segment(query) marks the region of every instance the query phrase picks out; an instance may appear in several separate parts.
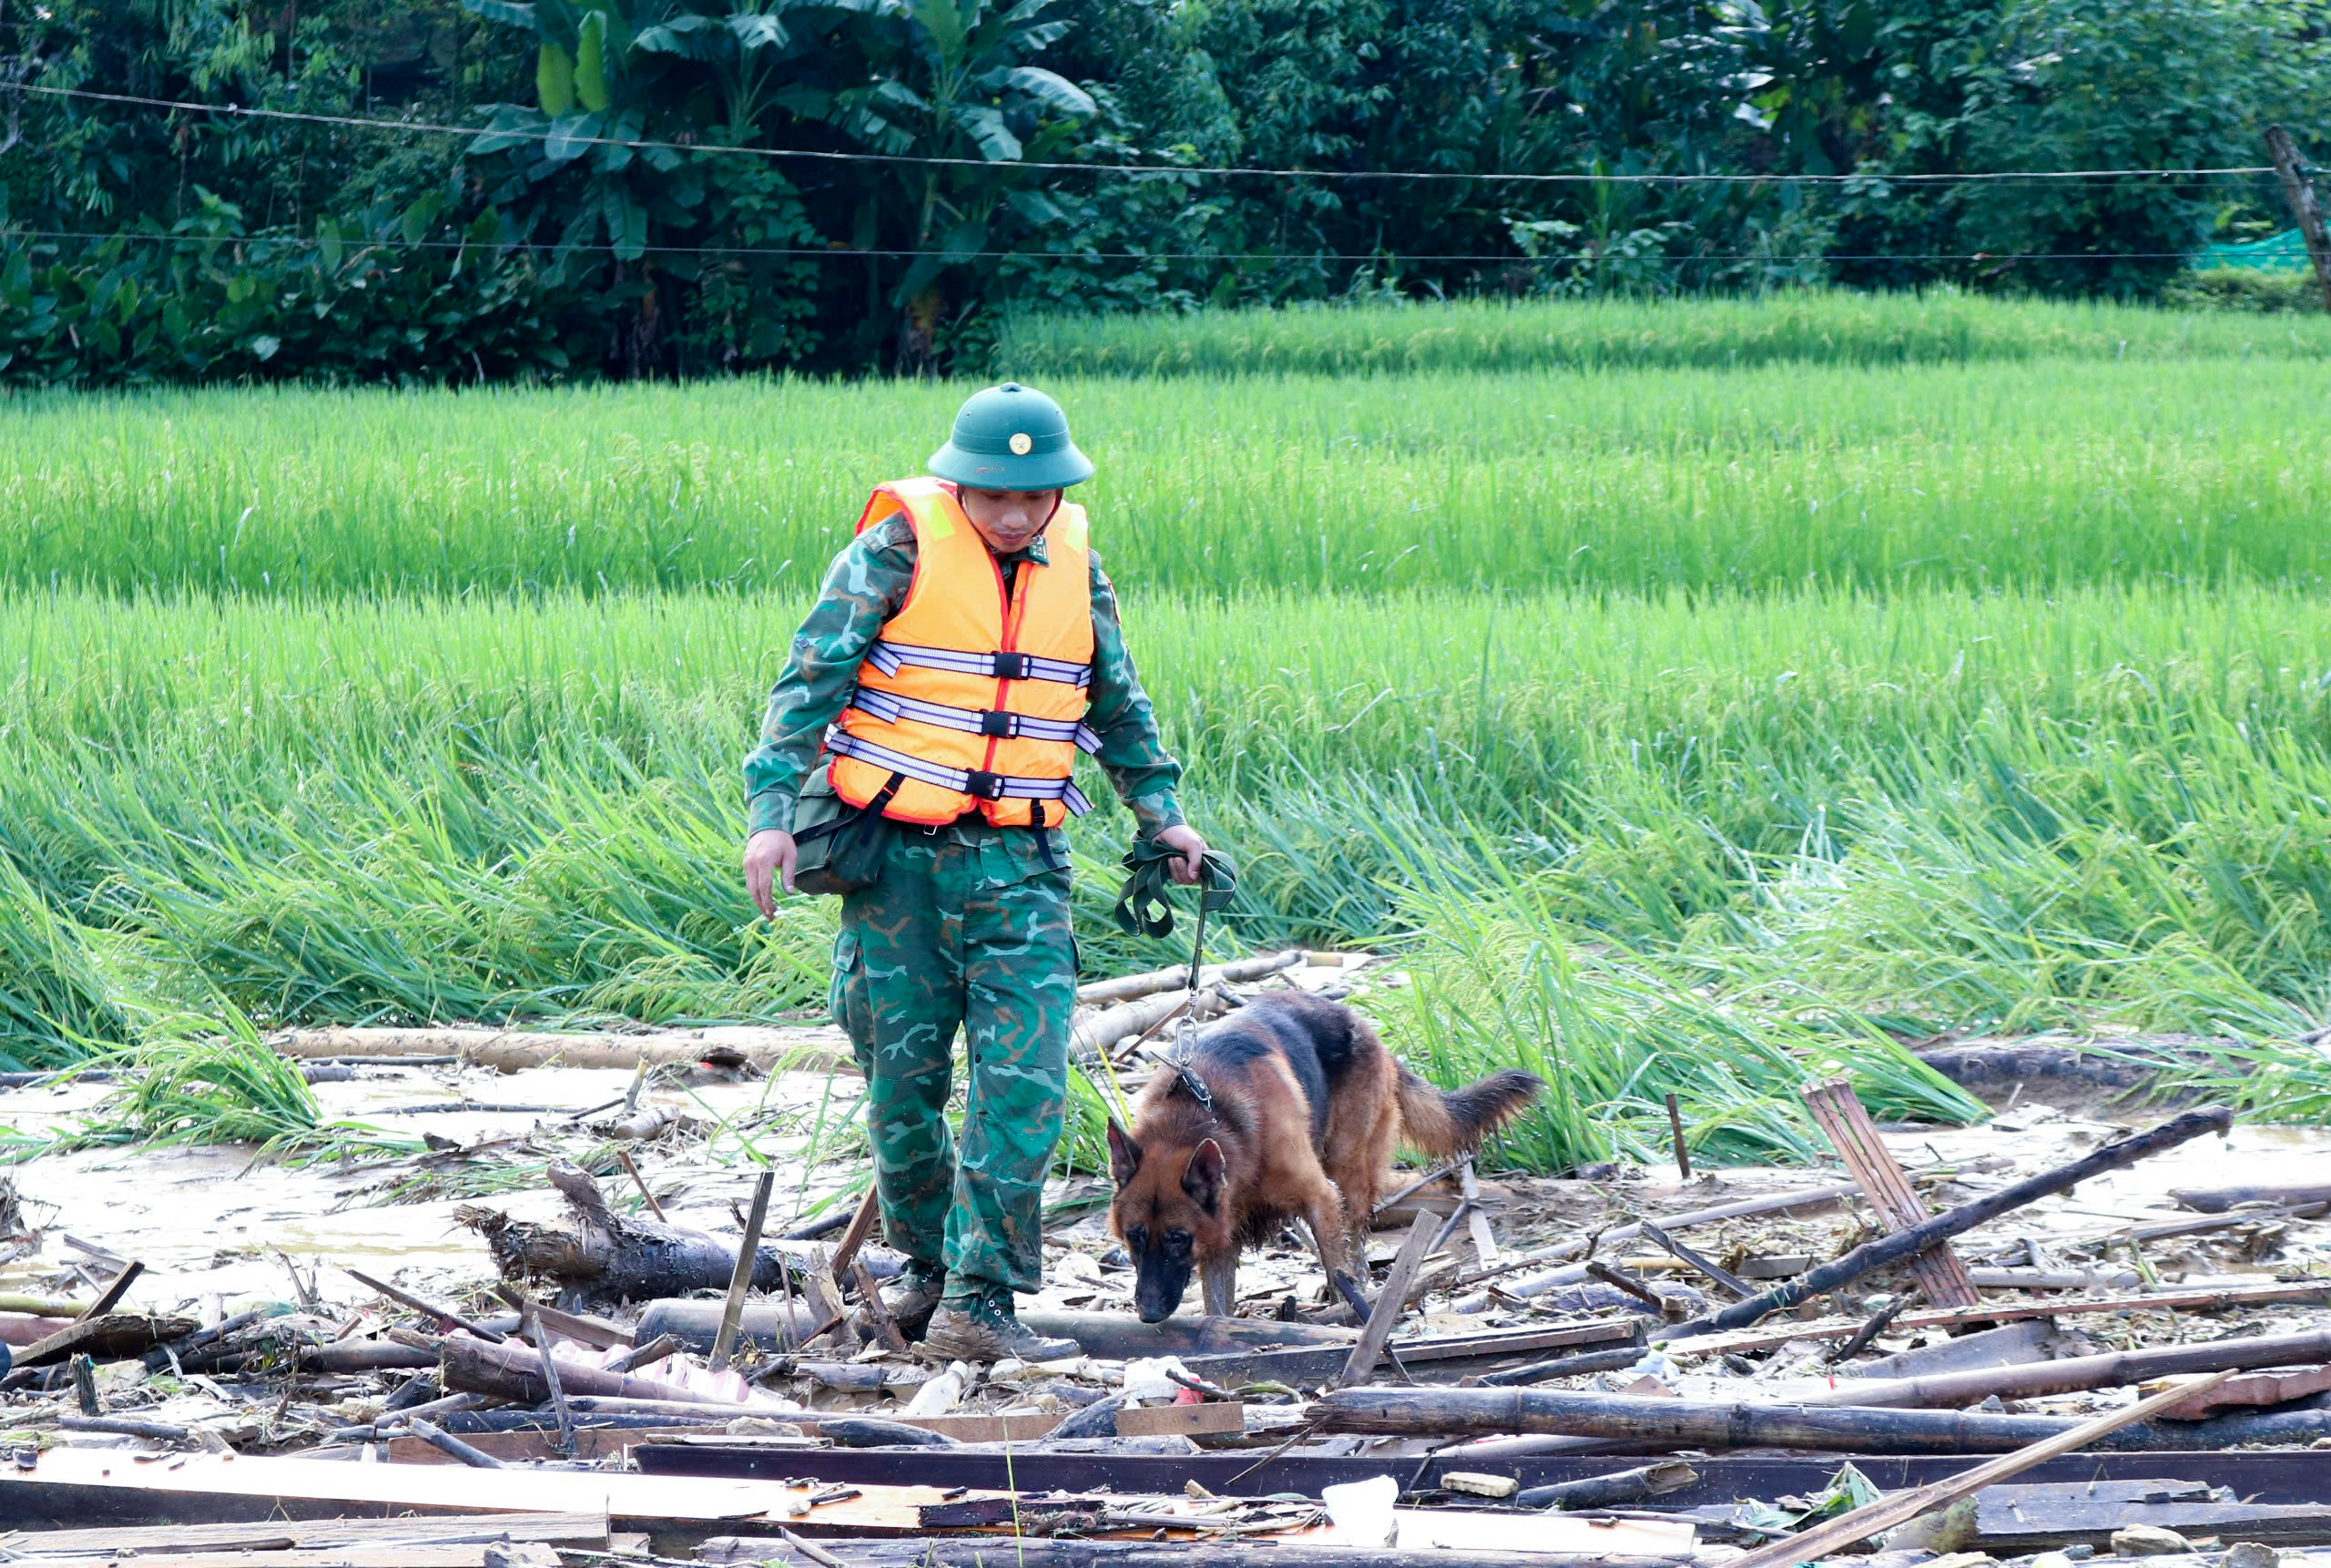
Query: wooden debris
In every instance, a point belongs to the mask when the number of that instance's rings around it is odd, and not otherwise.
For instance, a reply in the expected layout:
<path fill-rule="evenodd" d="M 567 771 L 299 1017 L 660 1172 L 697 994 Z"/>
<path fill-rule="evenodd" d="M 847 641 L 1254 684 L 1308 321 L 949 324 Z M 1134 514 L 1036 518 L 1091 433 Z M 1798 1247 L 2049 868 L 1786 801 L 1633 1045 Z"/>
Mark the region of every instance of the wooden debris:
<path fill-rule="evenodd" d="M 2151 1417 L 2225 1381 L 2231 1373 L 2219 1372 L 2117 1410 L 2110 1411 L 1949 1480 L 1884 1498 L 1802 1532 L 1753 1550 L 1735 1563 L 1731 1568 L 1787 1568 L 1843 1549 L 1932 1510 L 1975 1494 L 2057 1455 L 2072 1452 L 2102 1438 Z"/>
<path fill-rule="evenodd" d="M 775 1171 L 765 1167 L 757 1177 L 752 1202 L 734 1260 L 719 1325 L 707 1359 L 710 1369 L 717 1372 L 726 1369 L 736 1344 L 738 1325 L 752 1279 L 753 1267 L 774 1186 Z"/>
<path fill-rule="evenodd" d="M 355 1055 L 384 1060 L 447 1056 L 504 1074 L 546 1066 L 632 1070 L 640 1065 L 689 1064 L 707 1059 L 733 1061 L 764 1072 L 792 1070 L 855 1074 L 857 1063 L 838 1031 L 738 1026 L 661 1032 L 650 1036 L 614 1033 L 509 1031 L 471 1027 L 407 1028 L 362 1026 L 290 1029 L 268 1036 L 268 1046 L 288 1058 L 307 1059 Z"/>
<path fill-rule="evenodd" d="M 1966 1407 L 1993 1396 L 2011 1400 L 2142 1383 L 2158 1378 L 2221 1370 L 2238 1370 L 2322 1361 L 2331 1357 L 2331 1329 L 2299 1334 L 2248 1337 L 1897 1379 L 1854 1379 L 1811 1398 L 1813 1404 L 1877 1407 Z"/>
<path fill-rule="evenodd" d="M 2212 1188 L 2171 1188 L 2169 1196 L 2183 1207 L 2200 1213 L 2214 1215 L 2228 1212 L 2245 1205 L 2275 1205 L 2299 1207 L 2331 1204 L 2331 1180 L 2292 1184 L 2250 1185 Z"/>
<path fill-rule="evenodd" d="M 2218 1409 L 2276 1406 L 2331 1390 L 2331 1364 L 2295 1370 L 2250 1372 L 2232 1379 L 2210 1391 L 2164 1411 L 2161 1419 L 2167 1420 L 2201 1420 Z"/>
<path fill-rule="evenodd" d="M 1115 1411 L 1115 1430 L 1119 1436 L 1130 1437 L 1183 1435 L 1191 1436 L 1243 1432 L 1246 1427 L 1245 1406 L 1237 1401 L 1208 1401 L 1144 1407 L 1127 1406 Z"/>
<path fill-rule="evenodd" d="M 1184 988 L 1188 979 L 1188 965 L 1182 965 L 1087 983 L 1077 987 L 1076 1001 L 1079 1006 L 1101 1005 L 1135 1000 L 1160 992 Z M 1303 950 L 1291 950 L 1204 967 L 1200 973 L 1201 989 L 1235 983 L 1250 983 L 1302 964 L 1308 956 Z"/>
<path fill-rule="evenodd" d="M 1889 1232 L 1905 1230 L 1931 1217 L 1901 1167 L 1885 1147 L 1877 1128 L 1845 1077 L 1834 1077 L 1806 1084 L 1801 1095 L 1811 1115 L 1835 1148 Z M 1906 1266 L 1929 1301 L 1942 1308 L 1970 1307 L 1981 1298 L 1947 1239 L 1909 1258 Z"/>
<path fill-rule="evenodd" d="M 1896 1330 L 1958 1327 L 1979 1322 L 2003 1322 L 2091 1314 L 2222 1309 L 2299 1302 L 2331 1303 L 2331 1279 L 2255 1286 L 2234 1286 L 2159 1291 L 2114 1298 L 2012 1303 L 1989 1302 L 1973 1308 L 1905 1313 L 1894 1321 Z M 1686 1358 L 1775 1348 L 1795 1340 L 1847 1337 L 1861 1326 L 1855 1321 L 1817 1321 L 1675 1339 L 1652 1336 L 1668 1352 Z"/>
<path fill-rule="evenodd" d="M 1611 1506 L 1641 1501 L 1694 1485 L 1700 1480 L 1700 1472 L 1684 1461 L 1667 1461 L 1603 1475 L 1517 1490 L 1512 1498 L 1517 1506 L 1573 1510 Z"/>
<path fill-rule="evenodd" d="M 449 1308 L 351 1268 L 342 1268 L 344 1272 L 360 1284 L 391 1300 L 423 1314 L 443 1329 L 459 1329 L 488 1343 L 501 1343 L 504 1336 L 497 1330 L 457 1312 Z"/>
<path fill-rule="evenodd" d="M 1444 1471 L 1439 1478 L 1440 1487 L 1444 1490 L 1498 1500 L 1513 1497 L 1521 1488 L 1518 1480 L 1510 1474 L 1454 1471 Z"/>
<path fill-rule="evenodd" d="M 61 1362 L 75 1353 L 86 1353 L 106 1361 L 143 1355 L 158 1345 L 190 1333 L 199 1326 L 191 1319 L 126 1314 L 108 1314 L 81 1319 L 14 1354 L 13 1363 L 15 1368 L 37 1368 Z"/>
<path fill-rule="evenodd" d="M 152 1530 L 114 1525 L 100 1529 L 46 1530 L 13 1538 L 9 1550 L 34 1563 L 83 1555 L 157 1560 L 167 1568 L 179 1568 L 172 1554 L 201 1553 L 250 1553 L 243 1561 L 255 1568 L 280 1563 L 278 1553 L 341 1551 L 361 1548 L 432 1548 L 507 1541 L 582 1548 L 605 1548 L 609 1535 L 604 1512 L 476 1513 L 452 1518 L 353 1518 L 321 1520 L 265 1519 L 251 1522 L 177 1523 Z"/>
<path fill-rule="evenodd" d="M 2081 1424 L 2064 1418 L 1852 1406 L 1705 1402 L 1680 1399 L 1524 1390 L 1367 1387 L 1326 1393 L 1308 1410 L 1321 1431 L 1433 1436 L 1509 1433 L 1543 1433 L 1641 1443 L 1657 1448 L 1772 1446 L 1873 1453 L 1985 1453 L 2007 1451 L 2044 1441 Z M 2199 1449 L 2267 1438 L 2303 1441 L 2331 1433 L 2331 1410 L 2286 1416 L 2223 1417 L 2199 1422 L 2149 1425 L 2112 1434 L 2117 1447 Z"/>
<path fill-rule="evenodd" d="M 2232 1114 L 2223 1106 L 2186 1112 L 2145 1132 L 2114 1141 L 2085 1156 L 1868 1244 L 1783 1286 L 1678 1328 L 1676 1337 L 1742 1328 L 1852 1281 L 1879 1267 L 1899 1262 L 2012 1210 L 2204 1135 L 2228 1131 Z"/>
<path fill-rule="evenodd" d="M 407 1416 L 404 1424 L 412 1434 L 464 1465 L 484 1469 L 504 1469 L 504 1462 L 422 1419 Z M 573 1457 L 574 1446 L 570 1434 L 564 1444 L 564 1456 Z"/>
<path fill-rule="evenodd" d="M 1158 1324 L 1145 1324 L 1127 1313 L 1031 1310 L 1020 1312 L 1020 1320 L 1040 1335 L 1074 1339 L 1088 1355 L 1114 1358 L 1236 1354 L 1290 1346 L 1352 1346 L 1358 1336 L 1350 1328 L 1179 1314 Z M 634 1331 L 644 1339 L 670 1334 L 698 1353 L 709 1348 L 718 1328 L 720 1302 L 672 1298 L 648 1302 Z M 739 1322 L 739 1341 L 776 1349 L 781 1303 L 756 1302 L 747 1305 Z M 809 1312 L 802 1311 L 795 1319 L 810 1328 Z"/>
<path fill-rule="evenodd" d="M 1409 1290 L 1421 1268 L 1439 1227 L 1430 1215 L 1420 1214 L 1415 1219 L 1377 1298 L 1359 1337 L 1336 1381 L 1343 1385 L 1356 1384 L 1369 1375 L 1405 1309 Z"/>

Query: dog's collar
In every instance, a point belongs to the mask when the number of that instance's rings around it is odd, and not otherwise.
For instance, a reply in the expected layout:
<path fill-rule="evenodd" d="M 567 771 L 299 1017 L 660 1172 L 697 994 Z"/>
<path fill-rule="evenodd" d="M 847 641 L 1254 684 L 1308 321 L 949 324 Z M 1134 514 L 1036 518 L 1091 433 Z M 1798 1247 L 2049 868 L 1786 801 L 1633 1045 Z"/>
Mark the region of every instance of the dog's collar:
<path fill-rule="evenodd" d="M 1170 1064 L 1179 1078 L 1203 1109 L 1211 1116 L 1216 1113 L 1209 1089 L 1200 1075 L 1185 1062 L 1176 1061 Z"/>

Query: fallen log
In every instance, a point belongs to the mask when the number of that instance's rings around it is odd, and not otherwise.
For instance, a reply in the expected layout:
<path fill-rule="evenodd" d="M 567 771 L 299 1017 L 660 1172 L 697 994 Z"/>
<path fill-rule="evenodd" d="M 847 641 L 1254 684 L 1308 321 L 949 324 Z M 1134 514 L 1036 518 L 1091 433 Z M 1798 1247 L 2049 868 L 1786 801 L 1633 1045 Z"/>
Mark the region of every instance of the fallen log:
<path fill-rule="evenodd" d="M 610 1208 L 591 1176 L 574 1166 L 554 1163 L 548 1179 L 565 1199 L 577 1223 L 573 1229 L 514 1220 L 500 1211 L 470 1205 L 455 1209 L 455 1219 L 484 1237 L 502 1278 L 511 1282 L 546 1281 L 578 1299 L 595 1301 L 648 1300 L 700 1289 L 726 1289 L 738 1271 L 739 1244 L 697 1230 L 618 1215 Z M 789 1265 L 798 1274 L 803 1262 L 797 1247 L 766 1241 L 755 1249 L 751 1288 L 775 1291 Z M 869 1264 L 878 1275 L 897 1273 L 897 1256 L 868 1254 Z"/>
<path fill-rule="evenodd" d="M 1227 1010 L 1219 991 L 1202 987 L 1193 999 L 1192 993 L 1180 987 L 1101 1010 L 1074 1025 L 1069 1048 L 1070 1062 L 1082 1066 L 1096 1066 L 1113 1048 L 1185 1013 L 1195 1021 L 1211 1018 Z"/>
<path fill-rule="evenodd" d="M 450 1336 L 436 1343 L 445 1387 L 533 1405 L 551 1399 L 551 1385 L 541 1364 L 548 1353 L 514 1343 L 490 1344 L 460 1336 Z M 617 1373 L 562 1358 L 553 1358 L 561 1388 L 577 1396 L 648 1400 L 694 1408 L 707 1408 L 733 1414 L 753 1413 L 755 1406 L 709 1399 L 681 1388 L 632 1373 Z"/>
<path fill-rule="evenodd" d="M 2128 1408 L 2105 1413 L 1944 1481 L 1885 1497 L 1801 1533 L 1753 1549 L 1732 1568 L 1790 1568 L 1801 1562 L 1814 1562 L 1932 1510 L 1944 1508 L 2054 1457 L 2078 1450 L 2220 1385 L 2232 1374 L 2221 1372 L 2161 1393 Z"/>
<path fill-rule="evenodd" d="M 529 1032 L 473 1027 L 394 1028 L 363 1026 L 290 1029 L 268 1036 L 267 1044 L 280 1054 L 297 1059 L 331 1058 L 352 1054 L 383 1061 L 454 1055 L 468 1064 L 507 1074 L 545 1066 L 633 1070 L 641 1065 L 687 1064 L 707 1060 L 714 1065 L 750 1065 L 764 1072 L 792 1070 L 855 1074 L 856 1063 L 839 1030 L 828 1028 L 765 1028 L 733 1026 L 634 1034 L 602 1032 Z"/>
<path fill-rule="evenodd" d="M 1667 1461 L 1634 1469 L 1520 1490 L 1510 1499 L 1513 1506 L 1580 1510 L 1618 1505 L 1667 1493 L 1698 1483 L 1700 1473 L 1684 1461 Z"/>
<path fill-rule="evenodd" d="M 1674 1399 L 1523 1390 L 1369 1387 L 1323 1395 L 1308 1411 L 1320 1431 L 1414 1436 L 1446 1436 L 1528 1433 L 1604 1440 L 1654 1449 L 1773 1447 L 1874 1453 L 2002 1453 L 2049 1439 L 2082 1424 L 2068 1418 L 1847 1406 L 1702 1402 Z M 2309 1411 L 2132 1426 L 2101 1441 L 2113 1450 L 2215 1449 L 2249 1441 L 2306 1442 L 2331 1432 L 2331 1411 Z"/>
<path fill-rule="evenodd" d="M 2331 1203 L 2331 1181 L 2294 1184 L 2248 1185 L 2213 1188 L 2172 1188 L 2168 1196 L 2182 1207 L 2204 1214 L 2223 1214 L 2250 1204 L 2303 1207 Z"/>
<path fill-rule="evenodd" d="M 1075 1339 L 1086 1354 L 1115 1359 L 1142 1356 L 1231 1354 L 1286 1347 L 1352 1346 L 1358 1338 L 1351 1329 L 1265 1320 L 1194 1316 L 1171 1318 L 1153 1326 L 1124 1313 L 1023 1310 L 1019 1319 L 1038 1334 Z M 643 1341 L 669 1334 L 692 1351 L 708 1349 L 718 1329 L 722 1302 L 685 1299 L 651 1301 L 646 1305 L 634 1331 Z M 738 1343 L 779 1349 L 779 1329 L 785 1308 L 784 1303 L 748 1302 L 739 1319 Z M 797 1309 L 793 1320 L 799 1324 L 810 1314 Z"/>
<path fill-rule="evenodd" d="M 142 1355 L 162 1343 L 190 1333 L 198 1326 L 195 1319 L 133 1314 L 112 1314 L 81 1319 L 28 1346 L 12 1358 L 15 1369 L 37 1368 L 57 1363 L 75 1354 L 87 1354 L 99 1361 Z"/>
<path fill-rule="evenodd" d="M 1079 1006 L 1094 1006 L 1134 1000 L 1159 992 L 1184 988 L 1189 976 L 1187 964 L 1088 983 L 1077 987 L 1076 1001 Z M 1298 949 L 1205 966 L 1200 972 L 1200 989 L 1233 983 L 1250 983 L 1302 964 L 1308 955 Z"/>
<path fill-rule="evenodd" d="M 1903 1408 L 1965 1407 L 1992 1396 L 2011 1400 L 2138 1384 L 2159 1378 L 2223 1370 L 2233 1371 L 2322 1362 L 2331 1358 L 2331 1329 L 2291 1334 L 2251 1337 L 1972 1369 L 1893 1380 L 1856 1379 L 1808 1399 L 1809 1404 Z"/>
<path fill-rule="evenodd" d="M 1744 1328 L 1765 1317 L 1838 1288 L 1875 1269 L 1905 1259 L 2011 1211 L 2211 1132 L 2224 1133 L 2231 1125 L 2231 1111 L 2216 1105 L 2184 1113 L 2147 1131 L 2102 1146 L 2087 1156 L 1868 1243 L 1769 1291 L 1679 1327 L 1670 1338 Z"/>

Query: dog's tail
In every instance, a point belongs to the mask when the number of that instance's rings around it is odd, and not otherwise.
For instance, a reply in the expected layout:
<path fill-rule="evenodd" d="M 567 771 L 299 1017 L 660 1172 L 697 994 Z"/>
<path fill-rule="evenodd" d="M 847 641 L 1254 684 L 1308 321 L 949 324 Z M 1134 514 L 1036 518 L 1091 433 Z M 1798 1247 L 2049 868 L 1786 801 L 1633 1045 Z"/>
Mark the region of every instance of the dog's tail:
<path fill-rule="evenodd" d="M 1471 1151 L 1487 1135 L 1522 1112 L 1544 1086 L 1542 1079 L 1520 1069 L 1502 1070 L 1453 1092 L 1441 1092 L 1403 1065 L 1399 1067 L 1397 1095 L 1401 1121 L 1401 1141 L 1421 1154 L 1444 1157 Z"/>

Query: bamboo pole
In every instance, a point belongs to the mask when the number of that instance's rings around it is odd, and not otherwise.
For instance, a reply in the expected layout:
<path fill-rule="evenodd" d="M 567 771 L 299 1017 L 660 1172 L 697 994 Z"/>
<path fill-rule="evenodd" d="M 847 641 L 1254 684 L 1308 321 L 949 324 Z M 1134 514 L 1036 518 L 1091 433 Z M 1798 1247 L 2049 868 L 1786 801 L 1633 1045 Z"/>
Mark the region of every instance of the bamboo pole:
<path fill-rule="evenodd" d="M 2331 1360 L 2331 1329 L 2308 1332 L 2243 1338 L 2171 1347 L 2148 1348 L 2048 1361 L 1985 1368 L 1898 1380 L 1849 1379 L 1808 1399 L 1810 1404 L 1904 1408 L 1963 1408 L 1994 1395 L 2010 1400 L 2140 1384 L 2163 1377 L 2312 1364 Z"/>

